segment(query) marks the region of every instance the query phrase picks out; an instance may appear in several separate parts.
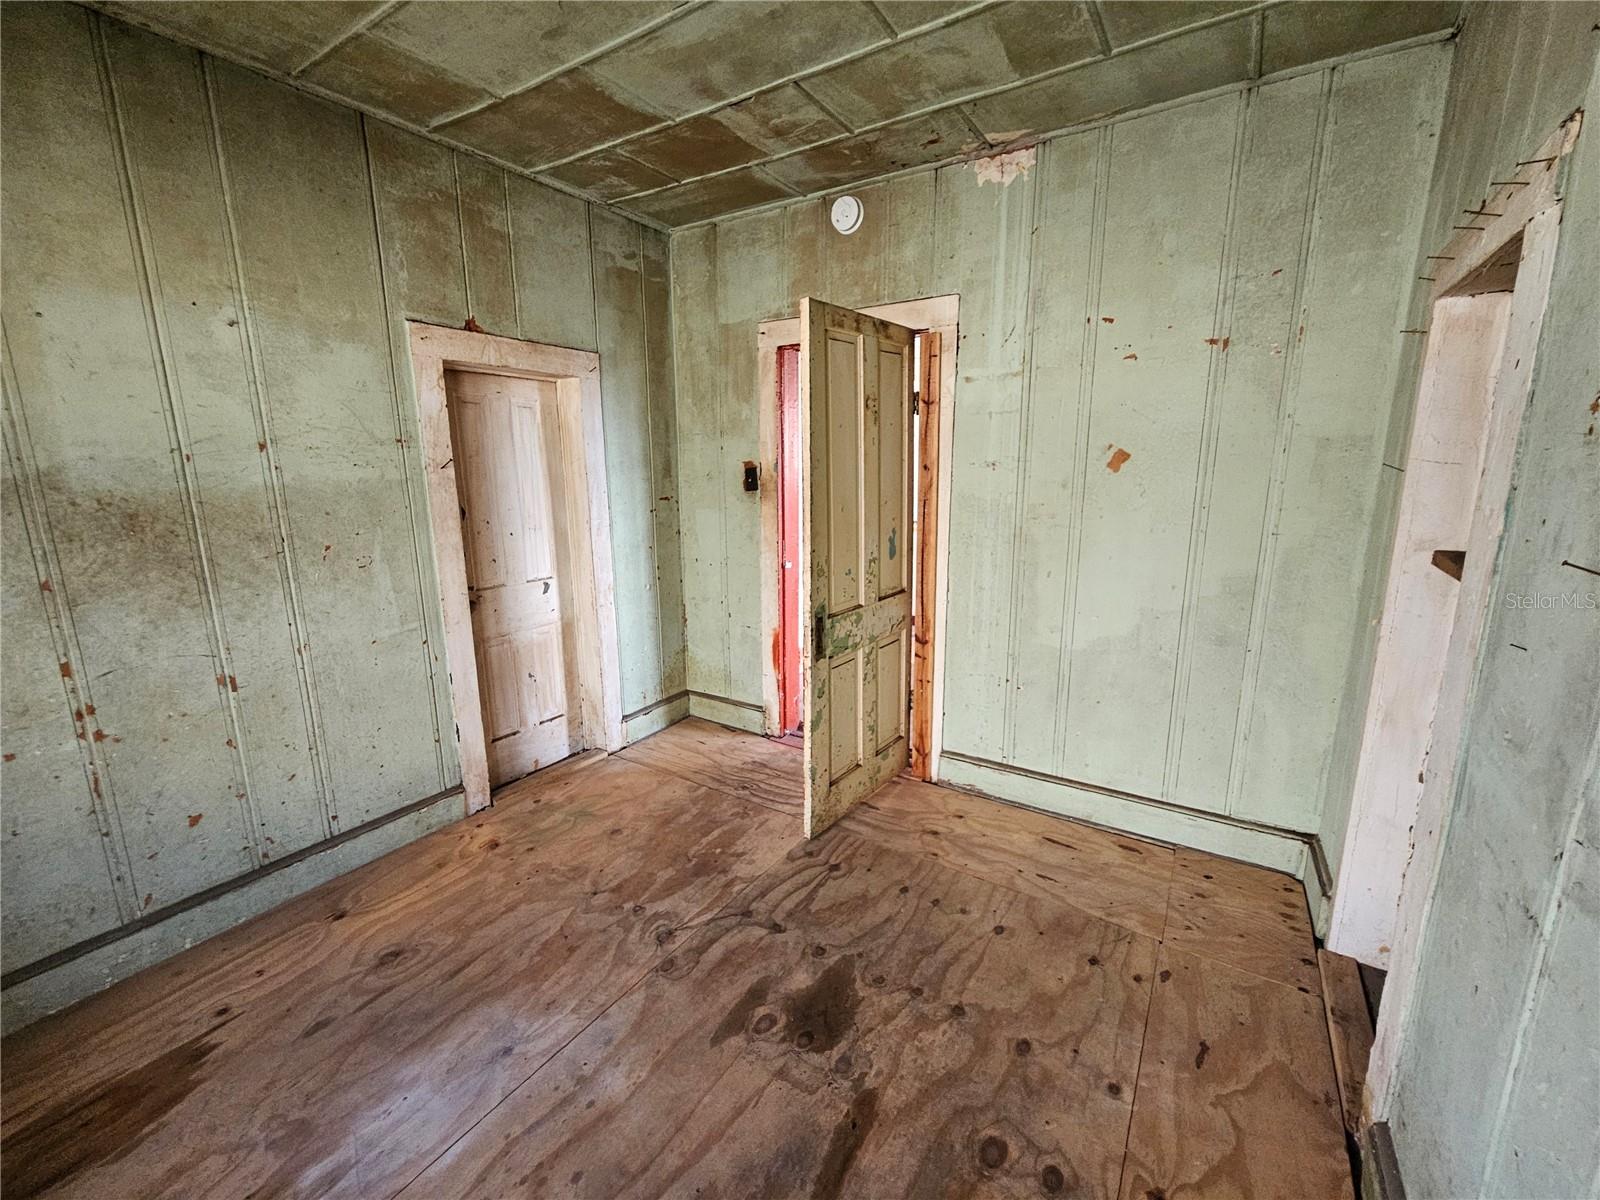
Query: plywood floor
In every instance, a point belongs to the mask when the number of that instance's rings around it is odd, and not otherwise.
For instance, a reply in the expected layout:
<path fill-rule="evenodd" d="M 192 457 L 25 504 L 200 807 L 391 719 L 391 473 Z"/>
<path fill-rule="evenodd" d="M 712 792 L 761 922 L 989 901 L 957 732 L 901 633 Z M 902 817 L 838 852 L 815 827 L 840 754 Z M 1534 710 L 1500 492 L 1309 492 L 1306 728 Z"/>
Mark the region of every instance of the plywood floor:
<path fill-rule="evenodd" d="M 614 756 L 574 760 L 502 791 L 491 811 L 427 837 L 16 1035 L 4 1044 L 2 1151 L 5 1197 L 500 1197 L 889 1197 L 1350 1198 L 1338 1096 L 1304 895 L 1290 878 L 900 779 L 812 844 L 799 840 L 799 752 L 691 719 Z"/>

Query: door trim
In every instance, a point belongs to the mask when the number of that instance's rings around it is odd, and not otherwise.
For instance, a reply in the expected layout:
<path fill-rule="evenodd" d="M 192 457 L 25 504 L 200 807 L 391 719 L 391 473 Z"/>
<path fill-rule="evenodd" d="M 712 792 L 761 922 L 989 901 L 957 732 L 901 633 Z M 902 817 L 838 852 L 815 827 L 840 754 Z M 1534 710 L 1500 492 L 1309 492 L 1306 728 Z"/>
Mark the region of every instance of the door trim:
<path fill-rule="evenodd" d="M 1565 166 L 1581 129 L 1581 109 L 1546 139 L 1535 155 L 1511 169 L 1472 215 L 1428 261 L 1437 263 L 1428 298 L 1431 327 L 1434 304 L 1447 296 L 1471 291 L 1473 278 L 1495 264 L 1501 251 L 1521 238 L 1507 339 L 1491 404 L 1490 419 L 1446 665 L 1433 724 L 1432 742 L 1412 835 L 1412 853 L 1400 887 L 1389 966 L 1367 1074 L 1367 1118 L 1384 1121 L 1390 1116 L 1405 1042 L 1420 995 L 1419 971 L 1426 932 L 1431 920 L 1438 873 L 1454 803 L 1466 721 L 1471 708 L 1481 640 L 1492 601 L 1522 418 L 1533 397 L 1535 363 L 1549 294 L 1561 221 Z M 1335 913 L 1341 892 L 1367 884 L 1360 863 L 1346 862 L 1336 884 Z M 1352 798 L 1351 829 L 1369 799 L 1358 794 Z M 1329 947 L 1338 951 L 1336 921 Z M 1425 374 L 1418 387 L 1432 383 Z"/>
<path fill-rule="evenodd" d="M 573 555 L 575 611 L 578 628 L 579 746 L 617 751 L 623 744 L 619 659 L 602 414 L 600 359 L 596 353 L 410 321 L 406 324 L 418 415 L 438 593 L 443 614 L 444 648 L 463 785 L 469 814 L 490 804 L 490 782 L 467 584 L 460 501 L 444 375 L 446 369 L 554 381 L 562 411 L 563 443 L 576 436 L 582 447 L 567 446 L 568 542 L 589 552 Z"/>
<path fill-rule="evenodd" d="M 939 378 L 932 383 L 937 420 L 924 427 L 920 454 L 932 454 L 936 479 L 935 516 L 930 529 L 919 518 L 916 523 L 919 586 L 912 619 L 919 629 L 924 621 L 931 625 L 931 638 L 913 637 L 913 692 L 912 731 L 919 727 L 918 717 L 925 713 L 929 739 L 925 756 L 913 746 L 913 772 L 930 781 L 938 780 L 942 742 L 946 597 L 948 585 L 948 519 L 950 488 L 950 456 L 953 434 L 959 307 L 959 294 L 940 296 L 859 308 L 859 312 L 939 336 Z M 800 343 L 800 319 L 792 316 L 758 323 L 757 411 L 759 415 L 761 615 L 765 644 L 777 651 L 780 625 L 778 518 L 778 461 L 781 450 L 776 404 L 778 347 Z M 770 653 L 762 668 L 762 731 L 772 737 L 781 723 L 777 659 Z M 931 587 L 922 588 L 924 562 L 932 562 Z"/>

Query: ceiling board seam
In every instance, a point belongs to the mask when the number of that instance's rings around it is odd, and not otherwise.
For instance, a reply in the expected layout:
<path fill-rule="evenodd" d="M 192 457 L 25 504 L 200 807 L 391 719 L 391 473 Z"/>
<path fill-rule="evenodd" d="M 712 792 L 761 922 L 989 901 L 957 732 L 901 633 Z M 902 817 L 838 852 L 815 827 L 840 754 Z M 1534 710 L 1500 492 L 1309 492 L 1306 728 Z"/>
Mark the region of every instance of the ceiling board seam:
<path fill-rule="evenodd" d="M 804 80 L 796 80 L 791 85 L 809 101 L 844 130 L 851 133 L 857 132 L 852 123 L 846 119 L 805 85 Z"/>
<path fill-rule="evenodd" d="M 175 36 L 172 31 L 138 13 L 120 11 L 102 14 L 108 18 L 146 31 L 174 44 L 191 48 L 213 60 L 224 62 L 348 111 L 363 114 L 408 133 L 536 183 L 553 191 L 581 200 L 662 232 L 671 232 L 671 227 L 653 218 L 627 210 L 558 180 L 502 159 L 371 105 L 338 94 L 303 77 L 293 76 L 208 42 Z M 91 4 L 82 4 L 87 11 L 99 11 Z"/>
<path fill-rule="evenodd" d="M 1272 73 L 1255 80 L 1244 79 L 1152 105 L 1032 133 L 1013 144 L 1037 144 L 1063 136 L 1082 133 L 1279 82 L 1340 66 L 1451 39 L 1455 35 L 1449 30 L 1442 30 Z M 988 151 L 967 154 L 818 188 L 804 194 L 805 198 L 823 197 L 847 187 L 858 187 L 934 170 L 988 155 Z M 805 148 L 685 180 L 684 185 L 772 163 L 833 144 L 841 139 L 830 139 Z M 673 233 L 735 215 L 748 216 L 789 202 L 778 200 L 671 227 Z M 642 192 L 618 199 L 621 205 L 654 193 Z M 858 132 L 873 132 L 882 126 L 872 126 Z"/>
<path fill-rule="evenodd" d="M 876 0 L 864 0 L 864 2 L 888 37 L 892 40 L 896 40 L 901 36 L 879 6 Z"/>
<path fill-rule="evenodd" d="M 402 0 L 390 0 L 384 4 L 353 22 L 344 30 L 289 72 L 290 76 L 298 76 L 319 63 L 351 40 L 370 29 L 402 6 Z"/>
<path fill-rule="evenodd" d="M 432 120 L 426 128 L 436 130 L 530 91 L 552 80 L 582 67 L 611 52 L 621 49 L 706 6 L 711 0 L 695 0 L 670 10 L 599 46 L 593 48 L 537 77 L 503 93 L 493 94 L 489 100 L 477 102 Z"/>
<path fill-rule="evenodd" d="M 970 114 L 964 107 L 958 106 L 954 110 L 962 122 L 984 147 L 991 147 L 996 145 L 978 126 Z"/>
<path fill-rule="evenodd" d="M 864 58 L 884 48 L 890 42 L 878 41 L 828 61 L 811 66 L 786 76 L 764 82 L 759 86 L 649 128 L 635 131 L 559 159 L 541 164 L 532 170 L 546 171 L 649 135 L 678 124 L 709 115 L 744 102 L 764 93 L 813 77 Z M 924 25 L 917 30 L 918 37 L 973 18 L 997 6 L 1002 0 L 991 1 Z M 1239 14 L 1227 14 L 1223 19 L 1238 19 Z M 901 38 L 900 42 L 910 42 L 911 38 Z"/>
<path fill-rule="evenodd" d="M 1221 24 L 1252 19 L 1253 10 L 1244 14 L 1233 13 L 1189 26 L 1115 50 L 1110 56 L 1088 58 L 1041 72 L 1023 79 L 967 93 L 961 96 L 859 127 L 853 133 L 858 135 L 913 121 L 1096 65 L 1104 63 L 1138 50 Z M 790 158 L 839 143 L 853 135 L 841 134 L 797 149 L 755 160 L 755 164 L 765 164 Z M 747 163 L 680 182 L 692 182 L 738 171 L 754 164 Z M 621 199 L 625 202 L 644 197 L 667 189 L 662 187 L 629 194 Z M 592 154 L 627 141 L 641 134 L 628 137 L 584 153 Z M 1030 133 L 1026 138 L 1012 139 L 1016 141 L 1036 142 L 1046 135 Z M 972 126 L 986 145 L 995 145 L 982 130 Z M 573 156 L 538 169 L 545 170 L 572 160 Z M 1240 84 L 1228 84 L 1227 89 Z"/>
<path fill-rule="evenodd" d="M 1252 19 L 1249 77 L 1254 80 L 1261 77 L 1264 60 L 1265 11 L 1254 13 Z"/>
<path fill-rule="evenodd" d="M 1102 56 L 1110 56 L 1114 50 L 1106 26 L 1100 0 L 1088 0 L 1087 5 L 1088 14 L 1099 44 Z"/>

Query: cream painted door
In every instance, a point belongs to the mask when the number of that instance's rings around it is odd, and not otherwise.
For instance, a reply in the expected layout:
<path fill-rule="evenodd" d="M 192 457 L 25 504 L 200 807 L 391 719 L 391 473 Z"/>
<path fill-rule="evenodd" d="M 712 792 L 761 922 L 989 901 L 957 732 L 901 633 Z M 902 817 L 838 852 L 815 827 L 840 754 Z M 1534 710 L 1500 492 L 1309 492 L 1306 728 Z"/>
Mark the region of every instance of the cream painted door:
<path fill-rule="evenodd" d="M 820 832 L 908 764 L 908 735 L 911 587 L 911 409 L 913 330 L 807 297 L 801 311 L 801 427 L 806 443 L 801 456 L 808 469 L 801 525 L 808 540 L 808 572 L 804 581 L 806 692 L 805 719 L 805 825 L 808 838 Z"/>
<path fill-rule="evenodd" d="M 570 603 L 566 597 L 570 548 L 562 544 L 565 527 L 559 406 L 554 382 L 471 372 L 445 371 L 462 514 L 464 551 L 491 785 L 501 784 L 561 759 L 580 748 L 572 664 Z"/>

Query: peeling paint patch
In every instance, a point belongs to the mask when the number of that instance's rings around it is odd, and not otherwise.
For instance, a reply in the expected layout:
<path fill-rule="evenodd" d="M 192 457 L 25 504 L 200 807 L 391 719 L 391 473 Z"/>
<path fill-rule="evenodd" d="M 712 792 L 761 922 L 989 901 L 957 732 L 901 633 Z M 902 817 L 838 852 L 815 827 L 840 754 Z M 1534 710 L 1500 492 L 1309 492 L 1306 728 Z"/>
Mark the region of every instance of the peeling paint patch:
<path fill-rule="evenodd" d="M 193 828 L 199 824 L 203 818 L 203 813 L 190 814 L 187 819 L 188 827 Z"/>
<path fill-rule="evenodd" d="M 1230 345 L 1231 337 L 1209 337 L 1204 340 L 1207 345 L 1219 348 L 1221 350 L 1226 351 Z"/>
<path fill-rule="evenodd" d="M 1120 447 L 1115 447 L 1112 452 L 1106 464 L 1108 470 L 1114 473 L 1119 473 L 1125 463 L 1131 459 L 1131 453 Z"/>
<path fill-rule="evenodd" d="M 972 166 L 980 186 L 992 182 L 1005 187 L 1020 177 L 1025 177 L 1037 161 L 1037 147 L 1030 146 L 1006 153 L 973 160 Z"/>

